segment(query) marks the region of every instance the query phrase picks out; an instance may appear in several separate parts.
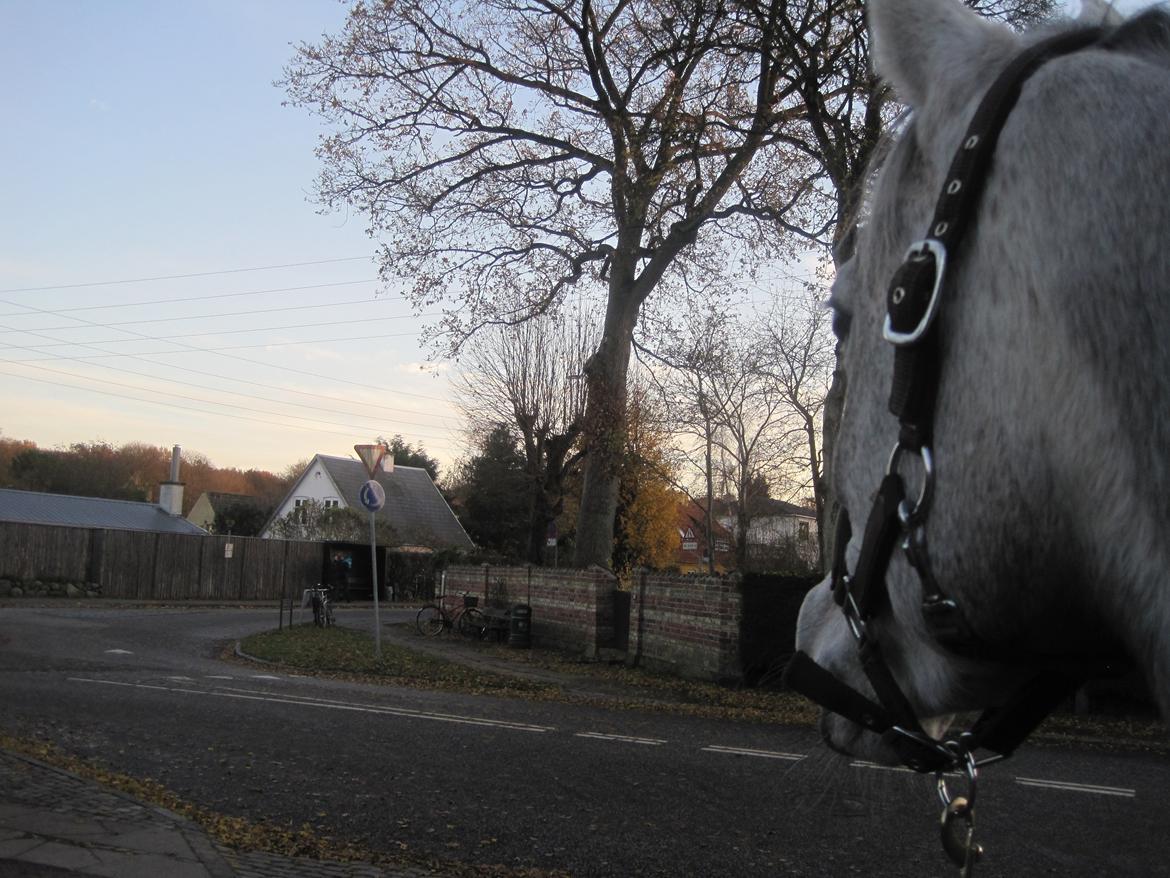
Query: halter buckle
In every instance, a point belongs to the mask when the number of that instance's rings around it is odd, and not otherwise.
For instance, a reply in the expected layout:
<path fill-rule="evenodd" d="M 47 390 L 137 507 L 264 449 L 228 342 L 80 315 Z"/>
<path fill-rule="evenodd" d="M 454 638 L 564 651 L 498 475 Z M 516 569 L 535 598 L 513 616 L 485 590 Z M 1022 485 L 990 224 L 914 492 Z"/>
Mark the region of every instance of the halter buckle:
<path fill-rule="evenodd" d="M 919 341 L 930 327 L 937 313 L 946 266 L 946 249 L 942 242 L 934 238 L 926 238 L 911 245 L 904 257 L 902 267 L 895 276 L 894 285 L 890 293 L 889 306 L 883 330 L 885 340 L 897 346 L 911 345 Z M 897 284 L 904 273 L 911 274 L 906 270 L 919 267 L 913 263 L 929 257 L 933 259 L 934 266 L 930 294 L 923 307 L 919 298 Z M 894 329 L 894 311 L 904 305 L 909 314 L 920 311 L 921 315 L 913 328 L 905 332 Z"/>

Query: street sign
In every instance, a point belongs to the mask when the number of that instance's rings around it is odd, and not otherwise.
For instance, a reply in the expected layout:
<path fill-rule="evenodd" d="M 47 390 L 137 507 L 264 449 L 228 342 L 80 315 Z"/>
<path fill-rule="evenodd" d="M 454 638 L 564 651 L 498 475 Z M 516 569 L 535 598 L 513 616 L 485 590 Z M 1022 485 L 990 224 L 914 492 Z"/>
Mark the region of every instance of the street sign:
<path fill-rule="evenodd" d="M 359 491 L 358 497 L 359 501 L 364 508 L 373 514 L 378 511 L 385 505 L 385 492 L 382 486 L 378 482 L 371 479 L 363 484 Z"/>
<path fill-rule="evenodd" d="M 234 545 L 230 542 L 224 544 L 224 555 L 225 559 L 230 559 L 233 557 L 233 553 Z"/>
<path fill-rule="evenodd" d="M 390 448 L 383 444 L 364 444 L 362 445 L 355 445 L 354 449 L 365 466 L 370 477 L 373 478 L 380 464 L 388 453 Z"/>

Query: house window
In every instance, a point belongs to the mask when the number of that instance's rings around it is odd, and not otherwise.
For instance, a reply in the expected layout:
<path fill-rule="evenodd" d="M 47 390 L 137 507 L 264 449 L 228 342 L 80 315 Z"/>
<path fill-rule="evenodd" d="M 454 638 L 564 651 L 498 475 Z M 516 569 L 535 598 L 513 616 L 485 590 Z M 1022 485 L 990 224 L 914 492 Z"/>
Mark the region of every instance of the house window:
<path fill-rule="evenodd" d="M 339 500 L 335 498 L 323 500 L 323 505 L 325 509 L 339 508 L 340 504 Z"/>
<path fill-rule="evenodd" d="M 810 537 L 810 527 L 809 522 L 803 521 L 798 523 L 798 535 L 801 540 L 808 540 Z"/>
<path fill-rule="evenodd" d="M 307 503 L 307 498 L 299 497 L 301 498 L 295 498 L 294 503 L 295 508 L 299 508 L 303 506 Z"/>

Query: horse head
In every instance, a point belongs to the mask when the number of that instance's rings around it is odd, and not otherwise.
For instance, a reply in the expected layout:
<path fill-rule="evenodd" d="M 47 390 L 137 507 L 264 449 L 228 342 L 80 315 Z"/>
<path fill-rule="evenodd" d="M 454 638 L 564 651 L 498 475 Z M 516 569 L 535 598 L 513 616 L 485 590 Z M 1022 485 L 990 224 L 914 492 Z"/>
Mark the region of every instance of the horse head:
<path fill-rule="evenodd" d="M 1170 363 L 1164 338 L 1170 317 L 1170 247 L 1149 245 L 1152 231 L 1166 227 L 1169 125 L 1170 20 L 1159 13 L 1110 29 L 1029 72 L 1004 123 L 961 247 L 931 255 L 923 243 L 936 237 L 942 193 L 954 190 L 955 155 L 979 140 L 971 134 L 994 82 L 1034 45 L 1064 37 L 1021 35 L 950 0 L 870 0 L 868 11 L 874 67 L 910 108 L 873 178 L 868 208 L 858 228 L 855 253 L 838 271 L 830 301 L 848 387 L 831 469 L 836 500 L 855 528 L 839 540 L 837 572 L 807 596 L 798 620 L 797 649 L 865 699 L 885 700 L 859 658 L 859 644 L 879 644 L 884 670 L 927 735 L 940 736 L 951 714 L 1002 706 L 1027 688 L 1039 669 L 1069 667 L 1093 658 L 1100 639 L 1114 635 L 1147 667 L 1166 707 L 1170 665 L 1162 634 L 1169 624 L 1162 539 L 1170 518 L 1170 467 L 1148 449 L 1166 447 L 1170 430 L 1161 413 L 1170 401 Z M 928 443 L 908 440 L 905 420 L 891 414 L 897 347 L 914 333 L 891 333 L 898 279 L 923 253 L 931 257 L 941 308 L 929 316 L 932 345 Z M 900 531 L 881 567 L 881 590 L 862 611 L 849 610 L 842 570 L 856 578 L 884 479 L 892 473 L 905 485 Z M 831 747 L 883 761 L 897 760 L 889 741 L 858 723 L 864 705 L 850 718 L 827 712 L 822 729 Z M 949 605 L 944 637 L 931 613 L 940 600 Z"/>

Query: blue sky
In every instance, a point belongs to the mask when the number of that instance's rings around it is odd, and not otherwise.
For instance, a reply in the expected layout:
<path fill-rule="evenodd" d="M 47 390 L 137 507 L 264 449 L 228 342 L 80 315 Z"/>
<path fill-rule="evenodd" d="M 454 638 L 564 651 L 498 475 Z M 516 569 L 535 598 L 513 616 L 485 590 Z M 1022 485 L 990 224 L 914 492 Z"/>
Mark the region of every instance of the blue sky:
<path fill-rule="evenodd" d="M 447 380 L 419 369 L 426 357 L 415 342 L 422 323 L 392 291 L 380 291 L 361 217 L 320 216 L 307 198 L 319 165 L 312 152 L 320 129 L 305 111 L 282 107 L 283 91 L 274 84 L 292 53 L 290 44 L 342 29 L 345 7 L 325 0 L 215 0 L 211 2 L 16 2 L 0 1 L 0 106 L 6 134 L 0 143 L 0 358 L 0 432 L 48 447 L 76 441 L 144 442 L 201 451 L 219 465 L 280 469 L 317 451 L 342 454 L 379 434 L 401 433 L 447 463 L 462 453 L 462 437 L 447 401 Z"/>
<path fill-rule="evenodd" d="M 393 291 L 380 289 L 362 217 L 321 216 L 307 198 L 319 166 L 312 151 L 320 128 L 305 111 L 282 107 L 283 91 L 274 85 L 297 43 L 342 30 L 346 7 L 329 0 L 199 0 L 193 3 L 131 0 L 0 0 L 0 117 L 4 122 L 0 151 L 0 434 L 50 447 L 78 441 L 141 442 L 202 452 L 219 465 L 279 470 L 318 451 L 346 455 L 355 443 L 400 432 L 448 465 L 464 453 L 464 443 L 443 368 L 429 369 L 416 339 L 424 323 Z"/>

